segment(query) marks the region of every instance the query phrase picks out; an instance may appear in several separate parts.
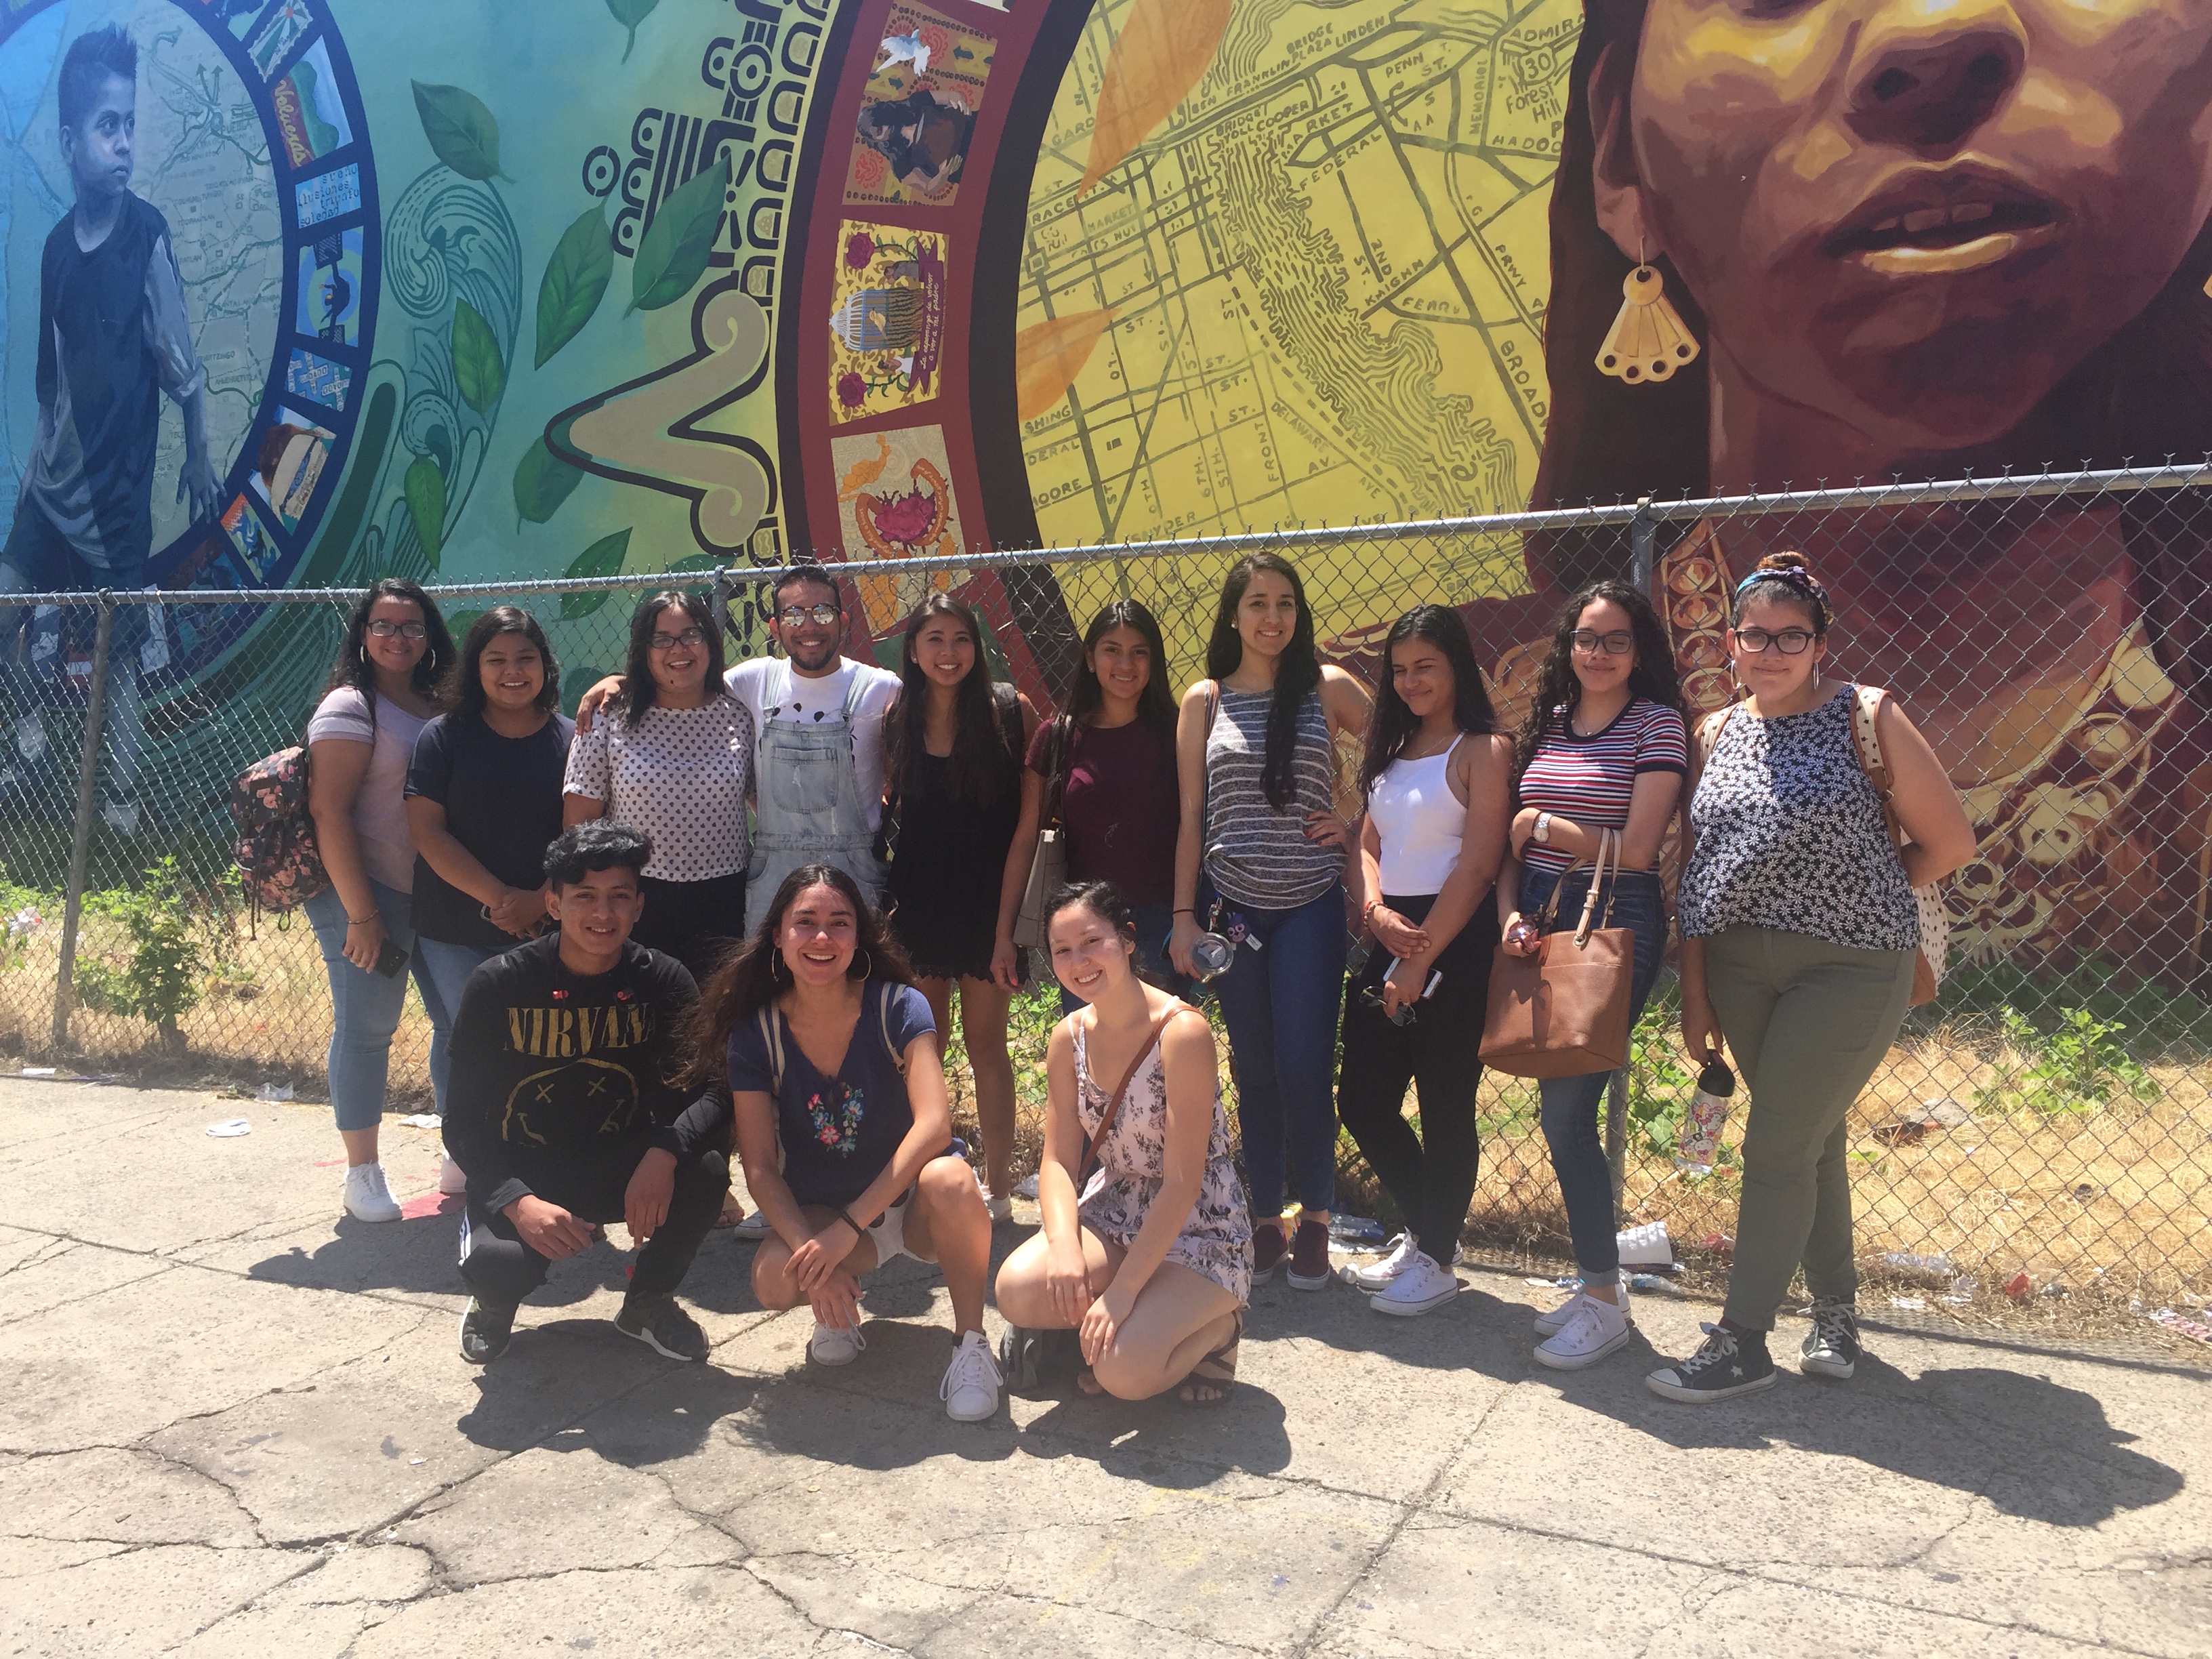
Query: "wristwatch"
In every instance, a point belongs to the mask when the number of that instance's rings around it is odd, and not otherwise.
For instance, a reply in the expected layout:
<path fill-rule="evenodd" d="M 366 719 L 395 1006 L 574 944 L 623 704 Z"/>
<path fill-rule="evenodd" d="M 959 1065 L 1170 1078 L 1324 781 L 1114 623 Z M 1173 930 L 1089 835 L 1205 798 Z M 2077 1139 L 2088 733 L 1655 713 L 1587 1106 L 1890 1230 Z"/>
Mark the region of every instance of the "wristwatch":
<path fill-rule="evenodd" d="M 1532 839 L 1539 843 L 1548 844 L 1550 823 L 1553 815 L 1547 811 L 1539 812 L 1532 829 Z"/>

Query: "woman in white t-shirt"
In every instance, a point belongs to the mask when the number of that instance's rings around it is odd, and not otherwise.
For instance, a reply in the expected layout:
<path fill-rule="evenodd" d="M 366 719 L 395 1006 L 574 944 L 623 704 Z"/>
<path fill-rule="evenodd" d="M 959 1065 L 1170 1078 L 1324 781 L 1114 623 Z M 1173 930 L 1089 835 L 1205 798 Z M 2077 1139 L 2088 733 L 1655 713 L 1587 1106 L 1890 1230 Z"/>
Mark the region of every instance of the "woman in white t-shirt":
<path fill-rule="evenodd" d="M 343 1207 L 362 1221 L 395 1221 L 400 1214 L 379 1161 L 379 1126 L 384 1109 L 391 1042 L 401 1016 L 410 966 L 433 1026 L 434 1076 L 440 1076 L 452 1016 L 417 957 L 410 912 L 416 854 L 409 828 L 404 787 L 417 736 L 441 708 L 435 689 L 455 659 L 454 645 L 433 600 L 413 581 L 390 577 L 376 583 L 356 608 L 307 736 L 312 769 L 308 805 L 330 887 L 304 906 L 330 971 L 334 1018 L 327 1067 L 334 1114 L 348 1155 Z"/>
<path fill-rule="evenodd" d="M 706 602 L 696 595 L 672 588 L 650 595 L 635 612 L 623 691 L 572 744 L 564 787 L 563 827 L 605 816 L 647 834 L 653 846 L 640 884 L 644 906 L 631 935 L 639 943 L 678 958 L 701 984 L 744 937 L 746 871 L 750 854 L 746 812 L 755 740 L 753 716 L 724 686 L 723 640 Z"/>

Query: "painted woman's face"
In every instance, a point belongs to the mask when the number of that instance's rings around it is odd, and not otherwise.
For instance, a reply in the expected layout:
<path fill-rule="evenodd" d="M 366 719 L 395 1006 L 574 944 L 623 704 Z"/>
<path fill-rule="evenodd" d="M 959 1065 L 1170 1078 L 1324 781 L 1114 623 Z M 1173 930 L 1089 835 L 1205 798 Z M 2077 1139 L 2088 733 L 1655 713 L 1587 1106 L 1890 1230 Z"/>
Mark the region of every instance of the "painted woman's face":
<path fill-rule="evenodd" d="M 1633 73 L 1628 128 L 1644 222 L 1708 313 L 1717 348 L 1767 398 L 1840 422 L 1895 451 L 1953 450 L 2000 438 L 2087 355 L 2139 313 L 2172 276 L 2212 210 L 2212 4 L 2204 0 L 1651 0 Z"/>

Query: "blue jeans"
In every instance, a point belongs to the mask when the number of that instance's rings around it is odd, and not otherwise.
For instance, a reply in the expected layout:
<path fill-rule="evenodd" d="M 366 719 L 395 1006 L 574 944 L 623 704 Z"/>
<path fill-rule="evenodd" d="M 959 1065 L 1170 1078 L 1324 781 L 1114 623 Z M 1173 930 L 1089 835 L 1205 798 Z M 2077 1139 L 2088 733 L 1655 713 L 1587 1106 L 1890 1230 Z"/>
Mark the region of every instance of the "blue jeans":
<path fill-rule="evenodd" d="M 1130 915 L 1136 930 L 1136 963 L 1154 982 L 1180 995 L 1188 995 L 1192 981 L 1174 970 L 1167 955 L 1166 941 L 1172 930 L 1171 906 L 1166 903 L 1131 905 Z M 1040 947 L 1032 954 L 1032 970 L 1040 979 L 1052 975 L 1048 947 Z M 1062 987 L 1059 990 L 1062 1014 L 1074 1012 L 1085 1006 L 1081 999 Z"/>
<path fill-rule="evenodd" d="M 336 1125 L 343 1133 L 375 1128 L 384 1113 L 390 1044 L 404 1010 L 408 974 L 387 976 L 355 966 L 343 953 L 347 925 L 345 905 L 333 888 L 309 900 L 304 908 L 322 950 L 332 988 L 334 1023 L 327 1063 Z M 371 880 L 370 888 L 387 937 L 410 955 L 413 975 L 433 1025 L 430 1065 L 441 1112 L 452 1016 L 435 984 L 426 970 L 410 922 L 411 896 Z"/>
<path fill-rule="evenodd" d="M 480 963 L 526 942 L 518 938 L 507 945 L 486 948 L 444 942 L 417 936 L 415 947 L 414 970 L 418 983 L 424 986 L 426 1007 L 433 1003 L 432 990 L 446 1014 L 443 1029 L 434 1022 L 430 1063 L 434 1095 L 441 1115 L 446 1106 L 450 1066 L 447 1033 L 458 1013 L 467 980 Z"/>
<path fill-rule="evenodd" d="M 1334 883 L 1322 896 L 1292 910 L 1268 911 L 1224 904 L 1218 931 L 1233 939 L 1239 923 L 1243 930 L 1229 970 L 1212 983 L 1230 1036 L 1253 1216 L 1265 1219 L 1280 1215 L 1285 1184 L 1285 1152 L 1301 1205 L 1309 1212 L 1328 1211 L 1333 1203 L 1337 1127 L 1334 1094 L 1337 1018 L 1342 999 L 1347 940 L 1342 886 Z M 1207 890 L 1197 907 L 1203 921 L 1215 896 Z"/>
<path fill-rule="evenodd" d="M 1540 1081 L 1540 1121 L 1567 1213 L 1571 1239 L 1579 1272 L 1586 1284 L 1615 1284 L 1620 1277 L 1615 1196 L 1597 1111 L 1613 1073 L 1601 1072 Z M 1668 936 L 1662 890 L 1656 872 L 1630 872 L 1613 884 L 1610 926 L 1630 928 L 1635 936 L 1629 1019 L 1633 1028 L 1657 975 Z M 1577 925 L 1591 875 L 1587 869 L 1567 875 L 1550 932 L 1571 931 Z M 1524 867 L 1517 908 L 1532 921 L 1561 878 L 1554 873 Z"/>

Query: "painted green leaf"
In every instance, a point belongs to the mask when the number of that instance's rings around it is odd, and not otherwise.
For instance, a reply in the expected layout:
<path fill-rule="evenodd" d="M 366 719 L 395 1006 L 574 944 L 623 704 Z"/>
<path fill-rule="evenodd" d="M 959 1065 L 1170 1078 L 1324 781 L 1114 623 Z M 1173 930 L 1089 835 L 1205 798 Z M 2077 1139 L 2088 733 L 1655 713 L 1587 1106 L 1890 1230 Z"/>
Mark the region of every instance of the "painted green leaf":
<path fill-rule="evenodd" d="M 463 399 L 479 415 L 488 416 L 503 392 L 507 372 L 503 356 L 489 322 L 465 299 L 457 300 L 453 327 L 453 345 L 456 381 Z"/>
<path fill-rule="evenodd" d="M 579 332 L 595 313 L 607 289 L 613 270 L 613 250 L 601 210 L 596 207 L 580 216 L 565 231 L 545 269 L 538 296 L 535 367 L 541 367 Z"/>
<path fill-rule="evenodd" d="M 582 472 L 550 453 L 542 436 L 533 441 L 515 470 L 513 491 L 520 520 L 545 524 L 580 482 Z"/>
<path fill-rule="evenodd" d="M 654 309 L 668 305 L 687 295 L 705 269 L 726 204 L 727 159 L 719 155 L 714 164 L 674 190 L 663 202 L 645 232 L 633 262 L 633 295 L 629 310 Z"/>
<path fill-rule="evenodd" d="M 469 610 L 445 614 L 445 620 L 450 635 L 457 648 L 465 639 L 469 629 L 485 612 L 481 610 Z"/>
<path fill-rule="evenodd" d="M 622 61 L 627 63 L 634 46 L 637 27 L 657 6 L 659 0 L 607 0 L 608 9 L 617 22 L 625 26 L 629 33 Z"/>
<path fill-rule="evenodd" d="M 615 576 L 622 572 L 632 532 L 627 527 L 595 542 L 576 558 L 563 574 L 570 579 Z M 563 620 L 577 620 L 598 611 L 614 594 L 611 587 L 562 596 L 560 615 Z"/>
<path fill-rule="evenodd" d="M 417 112 L 426 135 L 438 160 L 462 176 L 477 181 L 501 176 L 499 133 L 495 120 L 483 101 L 465 89 L 452 85 L 429 85 L 411 82 Z"/>
<path fill-rule="evenodd" d="M 446 481 L 435 461 L 426 456 L 417 456 L 410 465 L 404 477 L 404 497 L 427 561 L 434 570 L 440 564 L 447 501 Z"/>
<path fill-rule="evenodd" d="M 620 669 L 610 670 L 585 664 L 579 664 L 569 668 L 562 677 L 562 700 L 563 712 L 572 718 L 575 716 L 583 695 L 601 679 Z"/>

